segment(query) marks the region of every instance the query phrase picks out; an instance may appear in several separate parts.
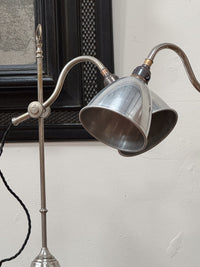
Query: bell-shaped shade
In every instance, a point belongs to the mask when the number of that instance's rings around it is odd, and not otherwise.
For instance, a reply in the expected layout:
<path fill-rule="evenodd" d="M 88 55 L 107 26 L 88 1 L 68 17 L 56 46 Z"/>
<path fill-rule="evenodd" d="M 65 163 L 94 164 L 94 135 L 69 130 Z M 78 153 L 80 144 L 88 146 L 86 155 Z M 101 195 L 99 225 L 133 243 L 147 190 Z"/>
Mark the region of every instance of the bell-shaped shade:
<path fill-rule="evenodd" d="M 151 120 L 152 109 L 150 93 L 147 87 L 143 81 L 134 77 L 126 77 L 120 79 L 109 85 L 99 92 L 86 107 L 83 108 L 80 113 L 80 120 L 84 128 L 93 136 L 100 141 L 114 148 L 128 152 L 137 152 L 145 148 L 147 144 L 147 138 L 149 131 Z"/>
<path fill-rule="evenodd" d="M 135 156 L 145 152 L 151 149 L 158 144 L 164 139 L 165 139 L 175 126 L 177 122 L 178 116 L 176 111 L 172 109 L 159 97 L 155 94 L 156 93 L 151 92 L 152 100 L 152 117 L 151 124 L 148 137 L 148 143 L 146 147 L 142 150 L 138 152 L 128 152 L 120 150 L 119 151 L 120 155 L 127 156 Z"/>

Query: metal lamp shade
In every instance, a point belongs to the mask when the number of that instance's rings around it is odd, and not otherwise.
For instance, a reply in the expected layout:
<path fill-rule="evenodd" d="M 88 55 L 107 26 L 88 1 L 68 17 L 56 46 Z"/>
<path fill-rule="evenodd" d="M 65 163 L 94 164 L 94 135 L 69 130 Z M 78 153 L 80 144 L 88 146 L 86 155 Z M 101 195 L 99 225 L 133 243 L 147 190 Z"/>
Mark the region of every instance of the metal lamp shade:
<path fill-rule="evenodd" d="M 177 122 L 178 116 L 176 111 L 172 109 L 159 97 L 155 94 L 156 93 L 151 92 L 152 100 L 152 119 L 148 137 L 148 143 L 146 147 L 142 150 L 138 152 L 128 152 L 120 150 L 119 151 L 120 155 L 125 156 L 135 156 L 145 152 L 151 149 L 158 144 L 168 136 L 175 126 Z"/>
<path fill-rule="evenodd" d="M 134 77 L 125 77 L 127 78 L 122 78 L 101 90 L 88 105 L 81 110 L 80 115 L 80 120 L 84 128 L 93 136 L 100 141 L 116 149 L 134 153 L 138 152 L 146 147 L 147 143 L 147 138 L 149 131 L 151 120 L 152 109 L 150 93 L 147 87 L 143 81 Z"/>

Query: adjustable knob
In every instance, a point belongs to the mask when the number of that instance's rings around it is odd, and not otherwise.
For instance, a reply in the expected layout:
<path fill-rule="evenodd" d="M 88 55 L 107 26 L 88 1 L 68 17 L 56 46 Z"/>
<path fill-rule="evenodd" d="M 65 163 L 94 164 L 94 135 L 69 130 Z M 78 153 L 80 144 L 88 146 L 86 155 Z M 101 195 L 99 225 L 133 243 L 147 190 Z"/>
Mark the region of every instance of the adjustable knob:
<path fill-rule="evenodd" d="M 30 116 L 30 117 L 35 118 L 39 118 L 43 112 L 43 107 L 38 101 L 34 101 L 30 103 L 28 107 L 28 112 Z"/>

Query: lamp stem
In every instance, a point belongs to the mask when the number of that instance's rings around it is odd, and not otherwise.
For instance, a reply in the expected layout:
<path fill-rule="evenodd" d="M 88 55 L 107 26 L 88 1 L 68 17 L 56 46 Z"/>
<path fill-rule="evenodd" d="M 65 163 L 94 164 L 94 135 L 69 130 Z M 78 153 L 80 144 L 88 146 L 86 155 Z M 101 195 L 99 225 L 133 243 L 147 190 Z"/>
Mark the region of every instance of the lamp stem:
<path fill-rule="evenodd" d="M 47 223 L 46 216 L 47 212 L 46 203 L 46 197 L 45 174 L 45 167 L 44 144 L 44 119 L 42 114 L 38 119 L 39 137 L 39 149 L 40 171 L 40 183 L 41 203 L 41 207 L 40 211 L 41 215 L 41 222 L 42 244 L 42 248 L 38 256 L 31 262 L 31 267 L 60 267 L 59 263 L 53 255 L 49 251 L 47 247 Z M 38 102 L 43 105 L 43 63 L 42 40 L 42 29 L 40 24 L 39 24 L 36 31 L 36 47 L 37 69 L 37 75 L 38 97 Z"/>
<path fill-rule="evenodd" d="M 41 210 L 40 208 L 41 218 L 42 236 L 42 247 L 47 247 L 47 235 L 46 216 L 47 211 L 46 204 L 46 197 L 45 178 L 45 168 L 44 149 L 44 118 L 39 118 L 39 123 L 38 121 L 39 129 L 39 145 L 40 163 L 40 178 L 41 196 Z"/>
<path fill-rule="evenodd" d="M 40 211 L 41 215 L 42 241 L 42 247 L 47 247 L 47 237 L 46 216 L 47 211 L 46 204 L 46 198 L 45 177 L 45 167 L 44 146 L 44 118 L 40 117 L 38 118 L 39 138 L 39 148 L 40 170 L 40 177 L 41 199 L 41 207 Z M 41 26 L 38 26 L 38 28 L 36 32 L 36 45 L 37 71 L 37 79 L 38 97 L 38 101 L 42 106 L 43 102 L 43 76 L 42 72 L 43 66 L 43 60 L 42 41 Z"/>

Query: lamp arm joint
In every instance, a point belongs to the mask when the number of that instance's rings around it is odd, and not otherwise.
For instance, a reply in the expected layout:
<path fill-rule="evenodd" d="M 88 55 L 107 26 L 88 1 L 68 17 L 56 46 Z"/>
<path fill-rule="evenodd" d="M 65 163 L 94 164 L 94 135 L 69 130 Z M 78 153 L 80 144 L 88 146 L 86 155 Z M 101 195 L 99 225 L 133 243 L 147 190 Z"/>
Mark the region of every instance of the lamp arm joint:
<path fill-rule="evenodd" d="M 114 75 L 110 73 L 108 69 L 101 63 L 101 61 L 94 57 L 90 56 L 80 56 L 73 59 L 66 64 L 62 70 L 60 74 L 55 88 L 52 94 L 42 105 L 44 109 L 45 110 L 51 106 L 55 101 L 59 95 L 62 89 L 65 80 L 67 75 L 72 68 L 79 63 L 88 61 L 89 62 L 93 63 L 98 68 L 106 83 L 110 83 L 114 81 L 117 79 Z M 18 126 L 21 122 L 25 121 L 31 117 L 29 112 L 27 112 L 17 117 L 12 119 L 12 122 L 14 126 Z"/>

